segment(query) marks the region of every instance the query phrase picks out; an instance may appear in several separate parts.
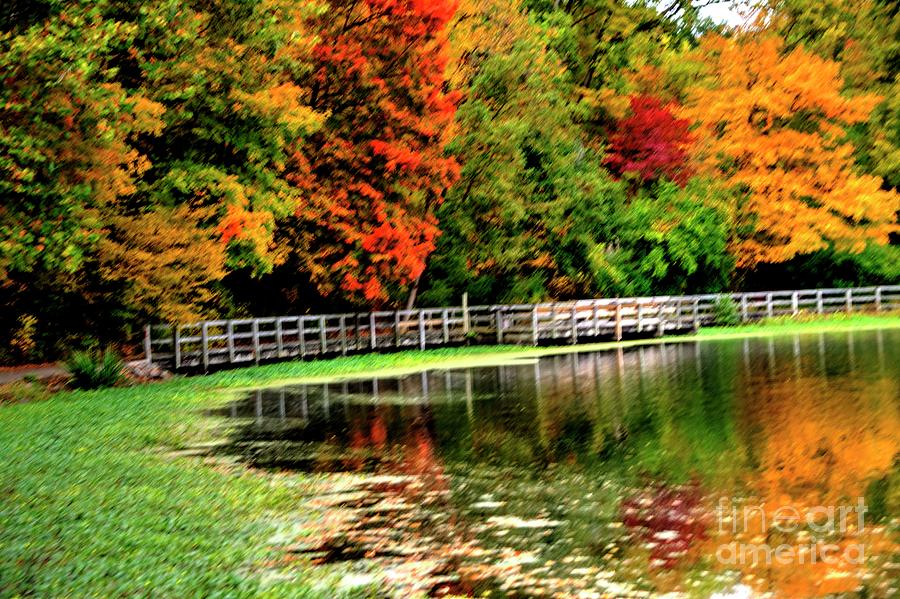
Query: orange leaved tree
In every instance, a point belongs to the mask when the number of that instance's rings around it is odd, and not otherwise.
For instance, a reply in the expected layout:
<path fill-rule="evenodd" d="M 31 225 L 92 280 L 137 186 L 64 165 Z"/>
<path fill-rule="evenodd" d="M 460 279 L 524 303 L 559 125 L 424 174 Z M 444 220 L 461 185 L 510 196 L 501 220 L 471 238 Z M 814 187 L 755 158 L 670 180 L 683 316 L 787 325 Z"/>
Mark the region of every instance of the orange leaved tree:
<path fill-rule="evenodd" d="M 457 163 L 443 152 L 443 141 L 455 115 L 455 99 L 443 90 L 447 58 L 446 27 L 455 9 L 455 0 L 424 2 L 417 0 L 330 0 L 316 25 L 321 39 L 314 51 L 314 70 L 310 87 L 310 106 L 327 115 L 324 126 L 312 140 L 312 150 L 296 157 L 293 183 L 307 190 L 308 201 L 301 206 L 291 232 L 300 264 L 323 295 L 336 295 L 375 305 L 400 299 L 421 274 L 439 232 L 434 212 L 444 193 L 457 176 Z"/>
<path fill-rule="evenodd" d="M 846 126 L 864 121 L 880 98 L 873 96 L 844 97 L 838 65 L 799 48 L 786 53 L 779 37 L 769 37 L 758 41 L 727 39 L 712 35 L 701 43 L 699 59 L 706 64 L 706 75 L 689 92 L 685 115 L 697 124 L 697 161 L 746 193 L 736 215 L 739 226 L 733 247 L 739 268 L 785 261 L 796 255 L 811 252 L 832 245 L 848 251 L 861 251 L 867 242 L 886 243 L 898 208 L 898 195 L 881 189 L 881 178 L 857 174 L 853 167 L 853 148 L 845 138 Z"/>

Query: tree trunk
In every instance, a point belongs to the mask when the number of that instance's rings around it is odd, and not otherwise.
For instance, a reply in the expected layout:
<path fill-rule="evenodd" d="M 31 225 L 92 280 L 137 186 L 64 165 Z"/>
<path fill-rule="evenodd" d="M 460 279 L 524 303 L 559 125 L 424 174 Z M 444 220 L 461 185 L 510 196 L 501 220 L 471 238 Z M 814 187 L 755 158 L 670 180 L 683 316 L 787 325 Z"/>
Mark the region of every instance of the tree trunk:
<path fill-rule="evenodd" d="M 407 311 L 412 310 L 416 300 L 419 286 L 421 278 L 421 273 L 416 279 L 412 287 L 407 301 L 405 310 Z"/>

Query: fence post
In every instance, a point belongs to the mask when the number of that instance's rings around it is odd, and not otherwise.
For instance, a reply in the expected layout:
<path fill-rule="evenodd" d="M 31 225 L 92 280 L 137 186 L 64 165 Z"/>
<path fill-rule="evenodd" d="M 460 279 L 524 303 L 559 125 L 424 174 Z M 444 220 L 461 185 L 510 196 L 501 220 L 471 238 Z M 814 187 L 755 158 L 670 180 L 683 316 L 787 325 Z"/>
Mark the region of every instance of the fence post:
<path fill-rule="evenodd" d="M 468 293 L 464 291 L 462 299 L 463 327 L 463 333 L 466 338 L 468 338 L 471 326 L 470 319 L 469 309 L 468 304 Z"/>
<path fill-rule="evenodd" d="M 420 350 L 424 350 L 426 346 L 425 324 L 424 315 L 424 311 L 420 309 L 418 317 L 419 339 Z"/>
<path fill-rule="evenodd" d="M 663 337 L 665 330 L 665 316 L 664 318 L 665 310 L 665 304 L 657 304 L 657 313 L 658 317 L 657 330 L 657 337 Z"/>
<path fill-rule="evenodd" d="M 144 343 L 145 359 L 148 364 L 152 363 L 152 350 L 151 329 L 151 325 L 147 324 L 144 328 Z"/>
<path fill-rule="evenodd" d="M 449 321 L 448 323 L 449 315 L 448 310 L 444 309 L 442 312 L 442 323 L 443 341 L 445 345 L 448 345 L 450 340 L 449 329 Z"/>
<path fill-rule="evenodd" d="M 770 292 L 766 296 L 766 311 L 769 318 L 773 317 L 773 296 Z"/>
<path fill-rule="evenodd" d="M 276 326 L 276 344 L 278 357 L 281 358 L 283 357 L 283 333 L 281 319 L 280 317 L 277 317 L 275 322 Z"/>
<path fill-rule="evenodd" d="M 696 332 L 700 327 L 699 308 L 699 299 L 695 298 L 693 301 L 692 313 L 693 321 L 693 328 Z"/>
<path fill-rule="evenodd" d="M 375 313 L 370 311 L 369 320 L 370 346 L 373 350 L 377 349 L 377 335 L 375 317 Z"/>
<path fill-rule="evenodd" d="M 876 287 L 875 292 L 875 308 L 878 313 L 882 310 L 882 287 Z M 148 350 L 148 357 L 149 355 L 149 348 Z M 149 357 L 148 360 L 149 362 Z"/>
<path fill-rule="evenodd" d="M 318 320 L 319 324 L 320 355 L 324 355 L 327 351 L 327 338 L 325 316 L 320 316 Z"/>
<path fill-rule="evenodd" d="M 539 327 L 538 318 L 537 305 L 533 305 L 532 308 L 531 321 L 532 319 L 532 343 L 536 348 L 539 344 Z"/>
<path fill-rule="evenodd" d="M 556 306 L 555 302 L 551 303 L 550 316 L 550 335 L 551 339 L 555 339 L 557 335 L 556 334 Z"/>
<path fill-rule="evenodd" d="M 742 322 L 746 322 L 749 320 L 748 305 L 746 294 L 741 294 L 741 312 Z"/>
<path fill-rule="evenodd" d="M 816 300 L 817 304 L 817 313 L 821 315 L 824 313 L 824 307 L 823 294 L 822 290 L 817 290 Z"/>
<path fill-rule="evenodd" d="M 346 319 L 346 315 L 342 314 L 339 319 L 340 338 L 341 350 L 342 355 L 347 355 L 347 342 Z"/>
<path fill-rule="evenodd" d="M 300 355 L 301 359 L 305 358 L 306 354 L 306 342 L 305 338 L 306 334 L 304 320 L 304 316 L 298 316 L 298 338 L 300 346 Z"/>
<path fill-rule="evenodd" d="M 180 369 L 181 365 L 181 348 L 180 329 L 180 325 L 174 323 L 173 328 L 173 345 L 174 349 L 175 369 Z"/>
<path fill-rule="evenodd" d="M 400 312 L 395 310 L 394 315 L 394 336 L 395 348 L 400 348 Z"/>
<path fill-rule="evenodd" d="M 643 328 L 642 320 L 643 310 L 643 305 L 639 299 L 636 304 L 637 331 L 639 333 L 641 333 Z"/>
<path fill-rule="evenodd" d="M 495 317 L 497 344 L 503 344 L 503 322 L 502 307 L 496 307 Z"/>
<path fill-rule="evenodd" d="M 570 313 L 571 321 L 571 344 L 577 344 L 578 335 L 577 324 L 577 304 L 573 303 Z"/>
<path fill-rule="evenodd" d="M 615 304 L 615 337 L 616 341 L 620 341 L 622 338 L 622 329 L 621 310 L 621 306 L 618 299 Z"/>
<path fill-rule="evenodd" d="M 201 339 L 202 347 L 201 349 L 204 372 L 208 371 L 209 361 L 209 351 L 208 328 L 208 323 L 204 321 L 201 325 Z"/>
<path fill-rule="evenodd" d="M 794 291 L 791 296 L 792 310 L 792 315 L 797 316 L 799 312 L 799 301 L 798 292 Z"/>
<path fill-rule="evenodd" d="M 258 319 L 252 319 L 252 332 L 253 350 L 255 363 L 259 365 L 260 357 L 260 349 L 259 328 L 259 324 Z"/>
<path fill-rule="evenodd" d="M 846 301 L 846 309 L 848 313 L 852 312 L 852 289 L 848 288 L 845 293 Z"/>
<path fill-rule="evenodd" d="M 232 320 L 228 320 L 226 326 L 226 340 L 228 351 L 228 355 L 229 363 L 235 363 L 234 331 L 234 324 Z"/>
<path fill-rule="evenodd" d="M 592 335 L 596 337 L 600 334 L 599 330 L 599 326 L 598 303 L 596 299 L 592 302 Z"/>

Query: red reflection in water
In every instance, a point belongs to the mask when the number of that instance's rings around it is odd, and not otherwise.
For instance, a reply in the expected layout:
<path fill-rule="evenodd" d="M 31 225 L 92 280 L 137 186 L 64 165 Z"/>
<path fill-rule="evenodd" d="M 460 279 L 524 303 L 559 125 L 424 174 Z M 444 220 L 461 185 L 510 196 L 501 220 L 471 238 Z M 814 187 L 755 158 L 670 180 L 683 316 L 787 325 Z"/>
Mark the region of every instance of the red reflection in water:
<path fill-rule="evenodd" d="M 696 483 L 681 487 L 656 485 L 623 500 L 621 507 L 622 521 L 650 551 L 650 568 L 671 569 L 685 561 L 691 561 L 691 549 L 707 538 L 708 516 L 702 504 L 703 494 Z"/>

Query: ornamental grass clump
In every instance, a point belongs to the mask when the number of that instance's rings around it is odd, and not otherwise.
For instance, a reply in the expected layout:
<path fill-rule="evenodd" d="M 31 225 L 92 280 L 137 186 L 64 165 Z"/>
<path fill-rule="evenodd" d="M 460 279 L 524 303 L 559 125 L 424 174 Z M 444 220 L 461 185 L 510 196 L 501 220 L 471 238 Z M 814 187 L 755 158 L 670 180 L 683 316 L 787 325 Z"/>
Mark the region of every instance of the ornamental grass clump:
<path fill-rule="evenodd" d="M 66 362 L 65 367 L 72 378 L 71 382 L 74 387 L 81 389 L 95 389 L 115 386 L 124 379 L 124 363 L 114 351 L 107 349 L 102 352 L 88 351 L 79 351 L 72 353 Z"/>

